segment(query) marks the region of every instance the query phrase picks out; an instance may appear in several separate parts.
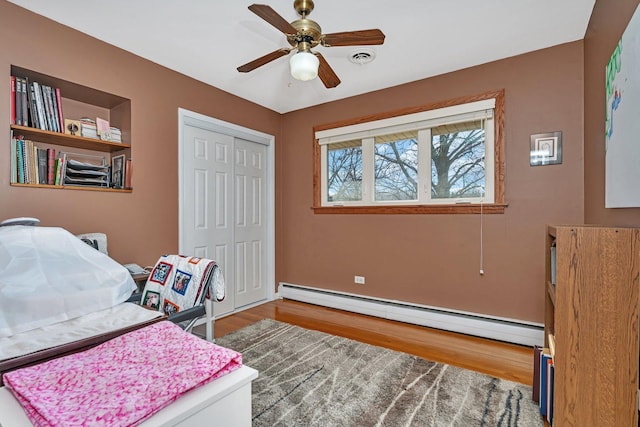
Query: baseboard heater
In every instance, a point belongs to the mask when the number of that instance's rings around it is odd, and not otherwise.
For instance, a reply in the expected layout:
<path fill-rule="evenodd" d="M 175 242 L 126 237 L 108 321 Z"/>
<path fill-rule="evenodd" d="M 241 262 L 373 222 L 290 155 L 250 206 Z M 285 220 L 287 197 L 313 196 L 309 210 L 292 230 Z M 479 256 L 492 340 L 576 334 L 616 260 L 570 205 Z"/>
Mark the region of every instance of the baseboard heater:
<path fill-rule="evenodd" d="M 280 282 L 278 293 L 280 297 L 284 298 L 388 319 L 455 332 L 529 346 L 542 345 L 544 340 L 544 328 L 542 324 L 489 316 L 478 314 L 410 303 L 322 289 L 288 283 Z"/>

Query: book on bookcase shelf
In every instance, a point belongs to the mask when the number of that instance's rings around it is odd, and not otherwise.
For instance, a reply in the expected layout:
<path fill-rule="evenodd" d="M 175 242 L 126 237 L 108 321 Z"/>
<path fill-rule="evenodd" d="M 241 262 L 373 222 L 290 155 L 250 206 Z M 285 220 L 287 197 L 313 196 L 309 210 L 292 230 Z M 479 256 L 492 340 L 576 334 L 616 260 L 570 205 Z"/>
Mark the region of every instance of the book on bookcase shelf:
<path fill-rule="evenodd" d="M 17 125 L 22 125 L 22 100 L 21 93 L 22 83 L 21 79 L 16 77 L 16 83 L 15 100 L 16 116 L 15 120 Z"/>
<path fill-rule="evenodd" d="M 542 347 L 535 344 L 534 349 L 533 375 L 532 394 L 532 400 L 537 403 L 539 403 L 540 389 L 540 362 Z"/>
<path fill-rule="evenodd" d="M 11 95 L 10 100 L 10 124 L 16 124 L 16 102 L 15 98 L 16 90 L 16 80 L 15 76 L 10 76 L 10 91 Z"/>
<path fill-rule="evenodd" d="M 124 179 L 126 189 L 132 189 L 132 160 L 130 159 L 126 159 L 125 164 L 125 181 Z"/>
<path fill-rule="evenodd" d="M 27 93 L 28 91 L 26 78 L 21 78 L 22 85 L 21 89 L 22 117 L 22 126 L 28 126 L 28 98 Z"/>

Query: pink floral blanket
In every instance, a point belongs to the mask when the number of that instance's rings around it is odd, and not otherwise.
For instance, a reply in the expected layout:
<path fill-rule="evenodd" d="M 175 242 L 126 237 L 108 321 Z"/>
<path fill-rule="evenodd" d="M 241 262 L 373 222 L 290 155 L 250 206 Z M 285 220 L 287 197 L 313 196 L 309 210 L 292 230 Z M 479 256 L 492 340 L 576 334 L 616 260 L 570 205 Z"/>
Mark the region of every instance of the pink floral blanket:
<path fill-rule="evenodd" d="M 86 351 L 10 372 L 4 375 L 4 382 L 21 404 L 30 420 L 37 426 L 67 427 L 74 426 L 133 426 L 137 425 L 190 390 L 214 380 L 240 367 L 242 363 L 241 354 L 206 341 L 186 332 L 171 322 L 163 321 L 126 334 Z"/>

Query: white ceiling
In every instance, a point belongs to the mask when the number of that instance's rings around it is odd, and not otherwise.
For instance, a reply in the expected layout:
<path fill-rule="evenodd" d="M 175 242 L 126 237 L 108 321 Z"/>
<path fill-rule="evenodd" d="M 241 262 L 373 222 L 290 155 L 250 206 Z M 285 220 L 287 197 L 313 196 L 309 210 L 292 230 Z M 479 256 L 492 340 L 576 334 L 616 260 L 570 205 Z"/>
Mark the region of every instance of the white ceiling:
<path fill-rule="evenodd" d="M 347 59 L 356 47 L 317 47 L 343 82 L 337 87 L 327 90 L 319 79 L 300 83 L 289 76 L 288 57 L 282 57 L 247 74 L 237 72 L 237 67 L 282 47 L 290 47 L 283 34 L 247 9 L 253 0 L 8 0 L 13 3 L 176 71 L 281 113 L 405 83 L 584 38 L 595 0 L 407 0 L 400 2 L 385 0 L 315 0 L 315 8 L 309 17 L 321 25 L 323 33 L 380 28 L 386 36 L 384 45 L 371 47 L 376 53 L 375 61 L 365 65 L 355 65 Z M 291 0 L 258 0 L 269 5 L 289 23 L 298 18 Z"/>

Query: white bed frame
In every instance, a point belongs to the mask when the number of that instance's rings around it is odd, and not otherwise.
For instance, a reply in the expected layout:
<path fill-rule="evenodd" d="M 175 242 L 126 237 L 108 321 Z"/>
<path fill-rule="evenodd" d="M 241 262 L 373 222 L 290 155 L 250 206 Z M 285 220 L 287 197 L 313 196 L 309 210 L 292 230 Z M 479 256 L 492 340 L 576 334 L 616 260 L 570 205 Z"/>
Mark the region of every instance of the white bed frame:
<path fill-rule="evenodd" d="M 192 427 L 198 427 L 206 425 L 213 425 L 243 427 L 250 427 L 252 423 L 251 400 L 251 382 L 258 377 L 258 371 L 243 365 L 242 367 L 210 383 L 186 393 L 177 400 L 142 423 L 140 427 L 167 427 L 171 426 Z M 21 406 L 8 389 L 0 386 L 0 427 L 32 427 L 33 425 L 26 416 Z"/>

